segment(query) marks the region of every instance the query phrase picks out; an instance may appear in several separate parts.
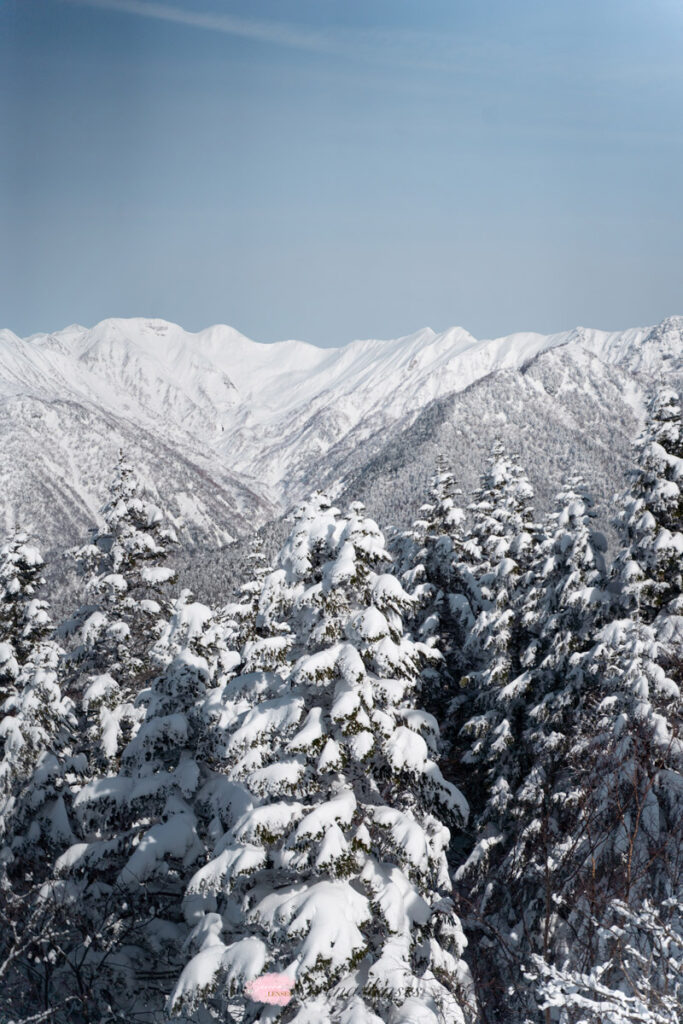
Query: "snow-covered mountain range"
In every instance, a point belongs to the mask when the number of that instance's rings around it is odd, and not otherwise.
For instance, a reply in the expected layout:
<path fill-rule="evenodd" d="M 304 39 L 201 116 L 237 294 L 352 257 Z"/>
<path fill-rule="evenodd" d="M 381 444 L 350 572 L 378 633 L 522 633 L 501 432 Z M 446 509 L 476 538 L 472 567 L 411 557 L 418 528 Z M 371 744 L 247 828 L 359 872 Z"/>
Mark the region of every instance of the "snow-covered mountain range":
<path fill-rule="evenodd" d="M 644 393 L 656 378 L 681 372 L 683 317 L 673 317 L 656 326 L 609 333 L 581 328 L 553 335 L 524 333 L 482 342 L 458 327 L 439 334 L 429 329 L 391 341 L 361 340 L 340 348 L 321 348 L 295 340 L 260 345 L 227 326 L 215 326 L 195 334 L 159 319 L 108 319 L 89 329 L 78 326 L 21 339 L 8 330 L 0 331 L 0 472 L 6 528 L 17 521 L 43 535 L 46 544 L 77 540 L 95 519 L 119 448 L 124 447 L 184 530 L 186 541 L 219 545 L 277 514 L 321 483 L 341 490 L 353 483 L 367 495 L 383 468 L 395 477 L 397 452 L 405 465 L 419 451 L 420 471 L 427 475 L 446 420 L 452 427 L 448 445 L 475 445 L 506 422 L 538 424 L 538 408 L 560 420 L 588 403 L 605 408 L 600 430 L 591 434 L 590 424 L 566 421 L 565 448 L 573 433 L 589 430 L 581 443 L 605 445 L 604 426 L 613 420 L 619 438 L 638 428 Z"/>

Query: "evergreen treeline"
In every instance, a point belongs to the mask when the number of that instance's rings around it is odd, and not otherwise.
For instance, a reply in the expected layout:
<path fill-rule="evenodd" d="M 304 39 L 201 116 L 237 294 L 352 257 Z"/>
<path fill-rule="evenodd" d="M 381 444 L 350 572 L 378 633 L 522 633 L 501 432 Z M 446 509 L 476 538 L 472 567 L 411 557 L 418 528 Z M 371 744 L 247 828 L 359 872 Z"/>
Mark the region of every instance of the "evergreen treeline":
<path fill-rule="evenodd" d="M 319 492 L 297 511 L 289 537 L 272 566 L 255 545 L 238 600 L 215 610 L 175 587 L 174 534 L 122 455 L 102 519 L 104 525 L 76 555 L 81 605 L 56 627 L 41 593 L 42 555 L 19 530 L 0 550 L 0 1016 L 3 1021 L 90 1024 L 168 1021 L 237 1024 L 676 1024 L 683 997 L 683 807 L 681 705 L 683 666 L 683 441 L 679 395 L 664 389 L 653 400 L 631 489 L 619 508 L 621 547 L 609 561 L 605 538 L 594 529 L 590 495 L 580 479 L 567 479 L 551 516 L 537 523 L 526 471 L 501 443 L 495 444 L 475 499 L 466 509 L 445 458 L 433 481 L 432 498 L 411 530 L 387 539 L 358 503 L 343 512 Z M 249 981 L 274 973 L 292 996 L 280 1006 L 251 999 Z"/>

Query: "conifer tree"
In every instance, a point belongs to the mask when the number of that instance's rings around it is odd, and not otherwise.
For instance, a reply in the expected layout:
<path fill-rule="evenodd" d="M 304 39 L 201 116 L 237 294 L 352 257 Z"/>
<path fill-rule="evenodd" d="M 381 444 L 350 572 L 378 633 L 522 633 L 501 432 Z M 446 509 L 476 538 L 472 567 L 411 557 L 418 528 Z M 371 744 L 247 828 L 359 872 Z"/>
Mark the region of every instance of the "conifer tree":
<path fill-rule="evenodd" d="M 610 623 L 597 634 L 595 646 L 582 658 L 588 698 L 564 752 L 565 786 L 556 788 L 554 799 L 564 807 L 562 831 L 554 837 L 550 857 L 557 865 L 553 897 L 557 921 L 551 949 L 537 962 L 547 997 L 551 982 L 561 989 L 570 974 L 581 978 L 576 990 L 595 1003 L 605 1002 L 616 1016 L 621 1006 L 624 1021 L 633 1019 L 634 1007 L 645 1006 L 653 1013 L 672 1008 L 683 993 L 683 923 L 680 912 L 683 894 L 683 778 L 682 703 L 680 689 L 659 664 L 659 647 L 653 627 L 627 618 Z M 583 1020 L 576 1003 L 567 1021 Z"/>
<path fill-rule="evenodd" d="M 124 744 L 133 734 L 141 716 L 135 711 L 135 699 L 156 669 L 147 659 L 154 642 L 160 636 L 171 607 L 164 587 L 175 580 L 175 571 L 164 564 L 176 539 L 173 529 L 166 524 L 161 509 L 142 494 L 139 480 L 122 452 L 108 499 L 102 511 L 104 528 L 95 530 L 90 543 L 79 552 L 88 600 L 62 628 L 65 635 L 74 637 L 67 661 L 68 685 L 79 702 L 84 719 L 84 729 L 92 768 L 114 766 Z"/>
<path fill-rule="evenodd" d="M 535 955 L 533 966 L 525 973 L 528 980 L 537 984 L 539 1007 L 545 1018 L 561 1024 L 678 1024 L 683 997 L 681 961 L 681 940 L 680 899 L 670 899 L 661 907 L 647 900 L 637 909 L 615 899 L 602 921 L 594 923 L 596 937 L 603 940 L 602 955 L 588 972 L 572 968 L 571 958 L 565 958 L 562 968 Z M 614 963 L 619 965 L 615 980 Z"/>
<path fill-rule="evenodd" d="M 682 590 L 683 556 L 683 501 L 681 481 L 683 477 L 683 434 L 679 394 L 668 387 L 657 391 L 650 404 L 648 425 L 637 443 L 637 466 L 632 493 L 627 496 L 623 517 L 627 544 L 615 562 L 626 612 L 633 611 L 640 621 L 651 623 L 662 609 L 669 607 L 672 613 L 681 614 L 680 595 Z"/>
<path fill-rule="evenodd" d="M 0 550 L 0 702 L 12 693 L 20 667 L 28 660 L 35 644 L 48 633 L 51 627 L 45 604 L 34 596 L 42 581 L 43 560 L 37 547 L 29 542 L 28 536 L 18 529 Z"/>
<path fill-rule="evenodd" d="M 441 459 L 430 485 L 430 502 L 421 507 L 421 517 L 393 548 L 398 548 L 397 566 L 400 578 L 415 602 L 405 611 L 406 626 L 415 639 L 432 646 L 441 656 L 428 662 L 422 670 L 420 684 L 420 703 L 445 726 L 448 710 L 457 693 L 461 672 L 460 657 L 465 638 L 474 620 L 471 605 L 476 586 L 468 567 L 465 552 L 465 511 L 456 503 L 461 492 Z"/>
<path fill-rule="evenodd" d="M 593 528 L 594 513 L 592 500 L 581 480 L 574 477 L 557 497 L 559 512 L 551 518 L 550 538 L 540 550 L 535 585 L 531 588 L 524 612 L 525 621 L 531 637 L 525 660 L 530 667 L 532 678 L 530 702 L 528 743 L 533 750 L 554 749 L 558 738 L 570 724 L 568 716 L 574 715 L 580 695 L 575 688 L 581 686 L 581 678 L 574 675 L 575 655 L 587 650 L 596 631 L 609 617 L 608 575 L 604 555 L 607 545 L 604 535 Z"/>
<path fill-rule="evenodd" d="M 225 683 L 216 666 L 224 667 L 222 655 L 215 660 L 213 677 L 209 661 L 196 651 L 206 651 L 211 658 L 218 648 L 216 622 L 207 606 L 195 604 L 185 592 L 177 603 L 169 626 L 156 645 L 154 656 L 161 669 L 138 699 L 144 715 L 137 731 L 124 748 L 116 773 L 93 778 L 80 788 L 73 801 L 73 821 L 79 839 L 57 859 L 51 893 L 65 903 L 74 926 L 68 947 L 67 967 L 77 972 L 84 987 L 83 1010 L 93 1020 L 104 1019 L 106 1013 L 129 1019 L 161 1012 L 170 984 L 182 965 L 182 948 L 188 932 L 181 901 L 191 874 L 205 860 L 217 830 L 225 830 L 235 817 L 234 802 L 241 812 L 246 804 L 245 792 L 213 768 L 216 752 L 205 732 L 213 696 Z"/>
<path fill-rule="evenodd" d="M 474 504 L 473 543 L 481 556 L 477 575 L 479 610 L 465 645 L 473 666 L 461 683 L 465 686 L 459 716 L 464 722 L 460 732 L 468 746 L 461 760 L 471 768 L 469 791 L 474 799 L 475 814 L 480 815 L 487 791 L 495 790 L 497 803 L 517 782 L 518 749 L 513 749 L 508 763 L 508 751 L 520 744 L 520 697 L 526 686 L 523 662 L 528 637 L 524 609 L 531 582 L 532 545 L 538 531 L 530 503 L 533 497 L 532 488 L 516 457 L 508 457 L 501 442 L 495 443 L 477 500 Z"/>
<path fill-rule="evenodd" d="M 99 772 L 118 768 L 121 753 L 145 715 L 144 701 L 138 699 L 157 662 L 147 650 L 158 637 L 163 622 L 159 586 L 173 578 L 173 571 L 160 565 L 172 535 L 163 529 L 161 510 L 140 496 L 137 480 L 122 457 L 110 498 L 103 512 L 105 527 L 80 554 L 90 574 L 87 583 L 89 602 L 62 629 L 62 635 L 76 634 L 76 642 L 63 663 L 54 644 L 43 644 L 24 673 L 23 688 L 14 701 L 17 718 L 8 735 L 16 748 L 21 742 L 19 718 L 26 722 L 22 752 L 30 750 L 39 736 L 46 749 L 34 760 L 13 814 L 11 854 L 25 871 L 27 911 L 45 919 L 46 942 L 52 946 L 49 960 L 38 958 L 45 964 L 41 986 L 57 1001 L 61 985 L 67 994 L 77 983 L 84 1020 L 99 1020 L 113 995 L 100 997 L 109 982 L 104 971 L 100 987 L 98 967 L 121 942 L 122 920 L 106 903 L 115 889 L 111 877 L 101 873 L 91 886 L 55 878 L 52 866 L 56 859 L 58 874 L 77 861 L 78 840 L 108 833 L 112 858 L 118 843 L 125 845 L 125 835 L 118 835 L 106 800 L 102 819 L 84 827 L 81 809 L 89 791 L 88 783 L 106 785 Z M 109 921 L 113 924 L 109 949 L 104 954 L 92 937 Z M 62 686 L 71 699 L 63 701 L 55 671 L 58 660 L 63 667 Z M 139 918 L 131 915 L 137 929 Z M 145 819 L 139 804 L 136 811 Z"/>
<path fill-rule="evenodd" d="M 11 681 L 0 710 L 0 950 L 2 1005 L 7 1012 L 22 1012 L 26 1006 L 43 1005 L 56 955 L 54 940 L 60 929 L 59 911 L 43 890 L 54 857 L 72 837 L 64 798 L 74 766 L 69 744 L 76 724 L 72 703 L 61 694 L 59 671 L 63 652 L 55 640 L 47 603 L 35 596 L 43 563 L 39 551 L 20 533 L 3 549 L 2 572 L 5 593 L 3 624 L 5 647 L 17 651 Z"/>
<path fill-rule="evenodd" d="M 467 725 L 477 741 L 469 756 L 484 761 L 487 771 L 483 789 L 484 803 L 475 820 L 475 845 L 467 861 L 456 871 L 461 893 L 472 912 L 475 968 L 480 986 L 487 989 L 485 1013 L 495 1020 L 499 1009 L 511 1019 L 538 1019 L 535 994 L 522 975 L 534 952 L 545 956 L 551 948 L 556 918 L 553 896 L 562 862 L 552 860 L 551 851 L 564 826 L 565 801 L 557 795 L 568 788 L 564 760 L 569 739 L 581 717 L 587 689 L 579 658 L 591 645 L 592 634 L 604 619 L 606 575 L 603 555 L 605 539 L 592 529 L 590 499 L 576 480 L 558 496 L 559 510 L 549 521 L 546 538 L 535 553 L 523 587 L 521 605 L 514 610 L 527 646 L 517 646 L 516 674 L 509 671 L 510 660 L 492 659 L 493 674 L 480 676 L 487 684 L 492 729 L 481 728 L 479 717 Z M 502 665 L 504 670 L 497 686 L 495 671 Z"/>
<path fill-rule="evenodd" d="M 553 899 L 566 924 L 558 929 L 553 956 L 537 962 L 545 999 L 552 1001 L 565 992 L 567 1022 L 582 1020 L 587 1006 L 596 1017 L 607 1010 L 615 1021 L 669 1020 L 683 993 L 681 908 L 683 893 L 683 792 L 681 770 L 683 766 L 682 705 L 679 679 L 666 669 L 679 669 L 683 620 L 680 567 L 672 557 L 681 545 L 681 503 L 680 410 L 674 394 L 667 390 L 654 397 L 651 420 L 638 446 L 640 460 L 632 494 L 625 500 L 625 546 L 616 559 L 622 602 L 616 619 L 597 632 L 595 643 L 576 666 L 585 680 L 586 699 L 564 751 L 570 787 L 563 800 L 570 810 L 551 855 L 561 866 Z"/>
<path fill-rule="evenodd" d="M 33 771 L 41 759 L 49 758 L 57 737 L 66 722 L 71 720 L 71 705 L 61 695 L 58 671 L 62 652 L 55 640 L 47 602 L 35 595 L 43 581 L 41 574 L 44 563 L 38 547 L 29 543 L 25 534 L 18 531 L 0 552 L 0 583 L 2 590 L 0 601 L 0 619 L 6 686 L 0 713 L 0 834 L 20 833 L 27 823 L 18 819 L 27 817 L 32 825 L 29 839 L 37 843 L 41 832 L 36 798 L 27 803 L 25 793 L 23 807 L 16 806 L 19 795 L 29 783 Z"/>
<path fill-rule="evenodd" d="M 232 617 L 234 624 L 230 637 L 235 648 L 241 652 L 241 676 L 260 671 L 271 672 L 285 665 L 292 641 L 289 625 L 280 620 L 286 611 L 285 603 L 282 599 L 278 578 L 273 576 L 273 568 L 267 564 L 261 546 L 255 543 L 252 547 L 249 559 L 252 576 L 240 587 L 242 600 L 225 609 L 227 615 Z"/>
<path fill-rule="evenodd" d="M 280 1019 L 299 1022 L 456 1022 L 464 1018 L 468 977 L 460 956 L 465 941 L 452 905 L 445 853 L 450 833 L 442 821 L 460 819 L 468 812 L 461 794 L 444 780 L 433 759 L 439 729 L 431 716 L 415 707 L 414 692 L 425 647 L 404 637 L 401 615 L 412 603 L 396 578 L 380 571 L 388 556 L 381 533 L 356 505 L 344 519 L 320 495 L 300 513 L 276 570 L 264 584 L 265 593 L 280 590 L 281 604 L 289 603 L 295 628 L 289 664 L 270 674 L 266 690 L 250 706 L 229 738 L 227 753 L 232 777 L 245 782 L 255 802 L 221 837 L 209 862 L 197 872 L 188 892 L 189 906 L 204 905 L 204 916 L 194 931 L 194 956 L 182 974 L 170 1002 L 174 1012 L 194 1020 L 209 1008 L 213 1020 L 272 1020 L 272 1010 L 246 997 L 243 985 L 265 970 L 283 972 L 293 983 L 293 998 Z M 227 684 L 240 693 L 249 681 L 247 676 Z"/>

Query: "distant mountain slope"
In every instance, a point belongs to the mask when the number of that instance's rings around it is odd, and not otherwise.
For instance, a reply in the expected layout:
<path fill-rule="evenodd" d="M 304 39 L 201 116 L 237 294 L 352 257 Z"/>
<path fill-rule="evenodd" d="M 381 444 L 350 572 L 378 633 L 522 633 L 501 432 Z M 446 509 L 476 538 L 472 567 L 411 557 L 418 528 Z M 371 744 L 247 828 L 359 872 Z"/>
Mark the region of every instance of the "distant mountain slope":
<path fill-rule="evenodd" d="M 459 327 L 438 335 L 429 329 L 392 341 L 358 341 L 339 349 L 323 349 L 294 340 L 263 346 L 222 325 L 194 334 L 159 319 L 106 320 L 91 329 L 76 326 L 23 340 L 0 330 L 0 477 L 6 526 L 18 520 L 42 534 L 47 544 L 76 541 L 96 516 L 119 446 L 126 447 L 174 514 L 187 544 L 220 545 L 276 514 L 322 483 L 365 494 L 372 509 L 382 493 L 386 504 L 408 506 L 405 489 L 423 482 L 439 449 L 448 448 L 469 482 L 480 470 L 480 455 L 496 432 L 505 433 L 535 465 L 540 490 L 548 489 L 574 446 L 578 465 L 615 467 L 624 457 L 645 391 L 655 377 L 680 371 L 683 348 L 683 318 L 671 318 L 656 327 L 608 333 L 580 328 L 556 335 L 522 334 L 481 342 Z"/>
<path fill-rule="evenodd" d="M 214 459 L 181 437 L 167 436 L 160 430 L 145 429 L 124 416 L 67 398 L 40 399 L 29 395 L 16 395 L 0 401 L 0 482 L 5 529 L 17 523 L 41 536 L 45 547 L 69 545 L 83 539 L 90 525 L 94 524 L 121 448 L 126 449 L 147 485 L 175 515 L 187 544 L 205 543 L 221 546 L 249 529 L 254 521 L 269 517 L 277 510 Z"/>
<path fill-rule="evenodd" d="M 554 496 L 569 475 L 581 475 L 590 486 L 605 524 L 613 514 L 612 495 L 625 489 L 627 472 L 632 468 L 632 442 L 642 423 L 645 397 L 653 385 L 650 377 L 635 378 L 632 374 L 605 363 L 582 348 L 566 347 L 558 351 L 542 353 L 520 370 L 498 370 L 460 392 L 431 403 L 408 428 L 388 431 L 373 457 L 351 469 L 344 458 L 346 470 L 341 482 L 342 500 L 361 499 L 381 520 L 407 526 L 425 498 L 427 475 L 425 468 L 434 466 L 438 455 L 444 456 L 457 477 L 467 502 L 478 485 L 481 469 L 495 439 L 503 438 L 509 450 L 518 452 L 534 486 L 537 512 L 544 513 L 552 508 Z M 336 480 L 339 468 L 331 457 L 327 473 Z"/>

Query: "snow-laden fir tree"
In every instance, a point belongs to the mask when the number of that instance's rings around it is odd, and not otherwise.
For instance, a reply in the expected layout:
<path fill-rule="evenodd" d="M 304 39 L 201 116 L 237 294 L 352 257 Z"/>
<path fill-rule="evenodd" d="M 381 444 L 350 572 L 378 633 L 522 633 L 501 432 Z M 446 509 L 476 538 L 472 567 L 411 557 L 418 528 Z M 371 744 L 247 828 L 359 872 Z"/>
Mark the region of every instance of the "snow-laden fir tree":
<path fill-rule="evenodd" d="M 11 694 L 5 700 L 0 711 L 0 839 L 4 838 L 10 851 L 21 857 L 23 869 L 28 870 L 29 862 L 46 859 L 45 848 L 56 849 L 55 844 L 70 837 L 61 789 L 63 784 L 56 754 L 69 740 L 76 724 L 72 702 L 62 695 L 58 672 L 62 651 L 53 639 L 44 636 L 35 645 L 28 659 L 20 668 Z"/>
<path fill-rule="evenodd" d="M 4 702 L 0 724 L 0 949 L 2 1005 L 5 1012 L 16 1011 L 17 1020 L 27 1008 L 44 1007 L 62 928 L 62 911 L 43 889 L 55 856 L 73 838 L 67 812 L 68 793 L 75 769 L 69 744 L 75 725 L 72 703 L 60 693 L 58 670 L 60 650 L 51 639 L 42 639 L 18 674 L 16 693 Z"/>
<path fill-rule="evenodd" d="M 280 587 L 282 594 L 280 605 L 287 607 L 290 626 L 297 637 L 299 650 L 313 651 L 339 640 L 350 611 L 350 589 L 346 587 L 331 587 L 326 584 L 326 572 L 330 560 L 337 557 L 339 541 L 339 512 L 333 505 L 329 496 L 322 491 L 317 493 L 295 513 L 294 527 L 280 554 L 280 565 L 274 580 L 269 581 L 269 588 Z"/>
<path fill-rule="evenodd" d="M 627 496 L 623 517 L 628 543 L 615 562 L 621 586 L 625 611 L 634 613 L 642 622 L 651 623 L 660 611 L 681 596 L 682 587 L 683 559 L 683 500 L 682 491 L 683 469 L 683 431 L 681 427 L 680 395 L 669 387 L 658 391 L 650 403 L 648 424 L 637 444 L 637 465 L 632 493 Z"/>
<path fill-rule="evenodd" d="M 133 733 L 139 720 L 134 708 L 135 698 L 155 670 L 147 658 L 154 641 L 162 632 L 170 610 L 166 587 L 175 580 L 175 571 L 166 564 L 170 549 L 176 542 L 176 536 L 158 505 L 145 496 L 136 473 L 122 452 L 111 487 L 109 498 L 102 510 L 103 528 L 95 530 L 90 543 L 79 551 L 87 598 L 86 602 L 62 628 L 65 635 L 73 636 L 67 667 L 70 687 L 78 699 L 85 722 L 84 727 L 93 767 L 113 766 L 126 741 Z"/>
<path fill-rule="evenodd" d="M 605 553 L 607 545 L 604 535 L 595 529 L 593 502 L 581 478 L 572 478 L 556 499 L 560 510 L 549 520 L 548 539 L 540 549 L 533 583 L 529 590 L 524 610 L 524 622 L 530 638 L 524 661 L 529 670 L 530 686 L 527 699 L 530 705 L 528 743 L 532 751 L 553 750 L 579 709 L 582 693 L 582 675 L 573 671 L 577 661 L 575 656 L 587 650 L 596 631 L 609 617 L 610 601 Z"/>
<path fill-rule="evenodd" d="M 191 590 L 185 587 L 169 606 L 169 619 L 162 627 L 160 637 L 153 645 L 147 655 L 148 663 L 156 669 L 156 675 L 176 657 L 186 650 L 206 661 L 214 688 L 233 675 L 240 663 L 239 654 L 235 647 L 235 623 L 232 617 L 234 605 L 217 611 L 197 600 Z M 145 690 L 140 694 L 139 705 L 144 708 L 145 694 Z"/>
<path fill-rule="evenodd" d="M 680 901 L 669 901 L 661 908 L 648 901 L 636 910 L 616 900 L 601 922 L 595 921 L 595 935 L 604 941 L 605 959 L 586 972 L 575 970 L 567 959 L 560 968 L 534 956 L 534 965 L 527 974 L 528 980 L 536 983 L 540 1007 L 545 1019 L 557 1024 L 679 1024 L 683 994 L 681 982 L 681 936 Z M 615 987 L 610 974 L 616 961 L 620 966 L 619 974 L 629 980 Z"/>
<path fill-rule="evenodd" d="M 556 784 L 553 799 L 562 809 L 562 830 L 553 837 L 547 854 L 554 867 L 553 908 L 557 917 L 551 943 L 534 962 L 544 999 L 557 1006 L 560 993 L 566 995 L 562 1020 L 569 1024 L 607 1020 L 620 1024 L 638 1020 L 672 1023 L 683 1000 L 683 776 L 682 703 L 680 689 L 659 664 L 660 649 L 653 626 L 623 618 L 603 627 L 592 650 L 581 660 L 587 691 L 581 714 L 563 752 L 563 785 Z"/>
<path fill-rule="evenodd" d="M 0 671 L 5 670 L 3 699 L 0 708 L 0 836 L 12 830 L 22 831 L 29 822 L 18 820 L 17 796 L 29 782 L 35 766 L 53 748 L 56 735 L 71 718 L 71 705 L 62 698 L 57 672 L 62 652 L 55 639 L 47 602 L 36 595 L 42 581 L 43 560 L 38 548 L 22 532 L 17 532 L 0 552 Z M 29 838 L 32 843 L 41 837 L 37 802 L 27 804 L 25 794 L 21 817 L 34 818 Z"/>
<path fill-rule="evenodd" d="M 286 671 L 287 659 L 293 640 L 289 627 L 282 617 L 284 610 L 280 575 L 271 571 L 259 547 L 253 546 L 249 562 L 253 577 L 241 586 L 241 601 L 227 605 L 216 619 L 213 630 L 204 630 L 203 635 L 211 638 L 220 655 L 209 659 L 212 666 L 212 678 L 217 681 L 203 707 L 204 724 L 203 738 L 208 758 L 216 770 L 226 775 L 230 774 L 231 757 L 228 751 L 231 736 L 241 719 L 266 693 L 277 690 L 281 682 L 280 671 Z M 201 912 L 191 909 L 190 900 L 186 905 L 188 919 L 192 924 Z M 221 638 L 218 646 L 215 641 L 216 631 Z"/>
<path fill-rule="evenodd" d="M 53 858 L 71 838 L 65 799 L 74 765 L 69 744 L 76 724 L 72 704 L 61 692 L 59 670 L 62 652 L 55 640 L 47 602 L 35 596 L 43 563 L 39 550 L 20 533 L 3 550 L 2 576 L 5 591 L 3 633 L 6 647 L 15 651 L 14 670 L 0 710 L 0 960 L 3 1009 L 20 1017 L 27 1007 L 44 1006 L 55 953 L 55 939 L 60 930 L 60 913 L 41 888 L 49 874 Z"/>
<path fill-rule="evenodd" d="M 186 593 L 177 601 L 169 626 L 155 646 L 154 657 L 162 668 L 136 700 L 144 715 L 137 731 L 123 750 L 117 772 L 92 779 L 74 795 L 72 818 L 78 839 L 57 860 L 50 895 L 66 908 L 65 915 L 72 924 L 63 975 L 77 973 L 83 1013 L 88 1020 L 156 1019 L 184 961 L 182 951 L 188 930 L 181 902 L 190 877 L 207 857 L 217 834 L 222 834 L 248 804 L 248 793 L 214 768 L 215 751 L 205 730 L 225 681 L 221 674 L 230 661 L 220 642 L 215 619 L 207 607 L 192 601 Z"/>
<path fill-rule="evenodd" d="M 466 745 L 461 758 L 469 773 L 468 792 L 480 827 L 485 824 L 488 838 L 488 814 L 484 809 L 489 794 L 494 793 L 497 804 L 518 782 L 520 733 L 522 722 L 520 698 L 526 686 L 526 679 L 523 675 L 523 661 L 528 635 L 523 613 L 531 581 L 530 567 L 534 540 L 538 532 L 531 505 L 533 490 L 516 457 L 507 455 L 502 444 L 496 442 L 489 460 L 489 466 L 473 508 L 472 544 L 480 553 L 477 579 L 479 609 L 464 645 L 471 658 L 471 669 L 461 681 L 463 692 L 459 703 L 451 708 L 451 714 L 464 722 L 460 730 L 461 743 Z"/>
<path fill-rule="evenodd" d="M 36 642 L 50 631 L 51 625 L 44 603 L 34 596 L 42 581 L 43 560 L 39 550 L 22 531 L 16 530 L 0 550 L 0 703 L 12 692 L 20 666 L 27 661 Z"/>
<path fill-rule="evenodd" d="M 468 673 L 461 679 L 461 695 L 451 706 L 450 719 L 458 740 L 459 774 L 472 809 L 471 836 L 465 862 L 460 863 L 456 877 L 463 910 L 472 929 L 470 961 L 481 995 L 482 1012 L 506 1003 L 489 979 L 499 976 L 501 955 L 489 917 L 490 877 L 503 856 L 510 834 L 509 806 L 524 773 L 525 694 L 528 684 L 524 658 L 528 637 L 524 613 L 533 574 L 530 569 L 540 531 L 533 519 L 531 486 L 516 456 L 509 456 L 500 442 L 495 443 L 478 493 L 472 505 L 472 533 L 468 545 L 479 595 L 476 615 L 464 645 L 463 661 Z"/>
<path fill-rule="evenodd" d="M 577 659 L 589 648 L 592 635 L 604 617 L 606 576 L 603 537 L 592 529 L 590 499 L 576 480 L 558 496 L 559 511 L 549 520 L 545 541 L 537 549 L 524 584 L 524 601 L 515 611 L 528 647 L 517 646 L 516 674 L 508 671 L 508 659 L 492 659 L 492 668 L 504 667 L 499 687 L 493 674 L 490 711 L 495 727 L 488 742 L 477 717 L 467 728 L 476 739 L 469 756 L 486 758 L 485 801 L 475 820 L 475 845 L 469 858 L 456 872 L 463 903 L 471 908 L 470 924 L 473 929 L 473 961 L 485 1012 L 493 1020 L 535 1019 L 538 1012 L 534 993 L 521 972 L 533 953 L 544 954 L 550 949 L 556 917 L 552 898 L 561 864 L 552 862 L 550 852 L 563 827 L 563 806 L 555 794 L 565 786 L 564 761 L 568 738 L 579 722 L 586 697 L 585 680 Z M 486 741 L 475 745 L 480 735 Z"/>
<path fill-rule="evenodd" d="M 410 529 L 396 539 L 392 546 L 400 579 L 415 601 L 406 611 L 405 624 L 415 639 L 434 647 L 442 656 L 426 663 L 421 675 L 420 688 L 420 703 L 441 722 L 446 722 L 446 713 L 457 691 L 461 674 L 460 656 L 467 633 L 474 620 L 471 608 L 473 594 L 478 591 L 468 566 L 465 551 L 465 511 L 457 502 L 461 493 L 453 476 L 440 459 L 435 474 L 430 483 L 430 501 L 420 508 L 421 516 Z"/>
<path fill-rule="evenodd" d="M 280 620 L 288 602 L 284 601 L 278 578 L 273 576 L 273 569 L 267 563 L 259 543 L 253 543 L 248 562 L 252 575 L 240 588 L 241 600 L 228 606 L 224 611 L 225 618 L 232 621 L 232 628 L 229 632 L 230 640 L 242 656 L 241 675 L 248 675 L 260 671 L 269 672 L 285 665 L 292 642 L 289 626 Z"/>
<path fill-rule="evenodd" d="M 616 559 L 622 590 L 618 618 L 601 629 L 592 648 L 579 661 L 587 695 L 564 750 L 569 785 L 555 795 L 570 810 L 550 856 L 562 866 L 553 900 L 567 922 L 564 931 L 558 927 L 553 957 L 538 962 L 544 997 L 556 1006 L 563 992 L 566 996 L 564 1021 L 611 1020 L 673 1021 L 683 998 L 683 859 L 683 750 L 680 672 L 683 632 L 680 556 L 682 532 L 680 409 L 674 394 L 667 390 L 654 397 L 650 422 L 638 446 L 640 458 L 632 492 L 624 501 L 625 546 Z"/>
<path fill-rule="evenodd" d="M 533 490 L 516 454 L 508 454 L 502 441 L 498 439 L 493 445 L 479 489 L 470 507 L 473 519 L 471 533 L 473 539 L 481 553 L 480 560 L 487 565 L 496 565 L 503 557 L 511 557 L 522 564 L 528 555 L 534 527 L 532 506 Z"/>
<path fill-rule="evenodd" d="M 268 607 L 289 604 L 296 629 L 289 665 L 232 680 L 227 686 L 237 693 L 252 689 L 251 704 L 228 739 L 226 755 L 231 777 L 246 784 L 255 802 L 220 838 L 208 863 L 197 872 L 188 890 L 188 908 L 204 908 L 193 935 L 195 954 L 181 975 L 171 1000 L 172 1011 L 187 1020 L 266 1021 L 353 1024 L 460 1022 L 467 1013 L 468 975 L 460 957 L 465 941 L 453 908 L 445 852 L 450 836 L 444 822 L 463 818 L 468 811 L 462 795 L 444 779 L 433 759 L 439 729 L 431 716 L 415 707 L 414 692 L 426 647 L 405 638 L 401 616 L 412 604 L 396 577 L 380 571 L 388 557 L 379 528 L 355 505 L 343 520 L 321 495 L 300 514 L 275 572 L 263 582 Z M 243 986 L 263 972 L 281 972 L 293 983 L 293 1000 L 285 1007 L 266 1006 L 249 998 Z M 260 673 L 262 690 L 254 685 Z"/>

